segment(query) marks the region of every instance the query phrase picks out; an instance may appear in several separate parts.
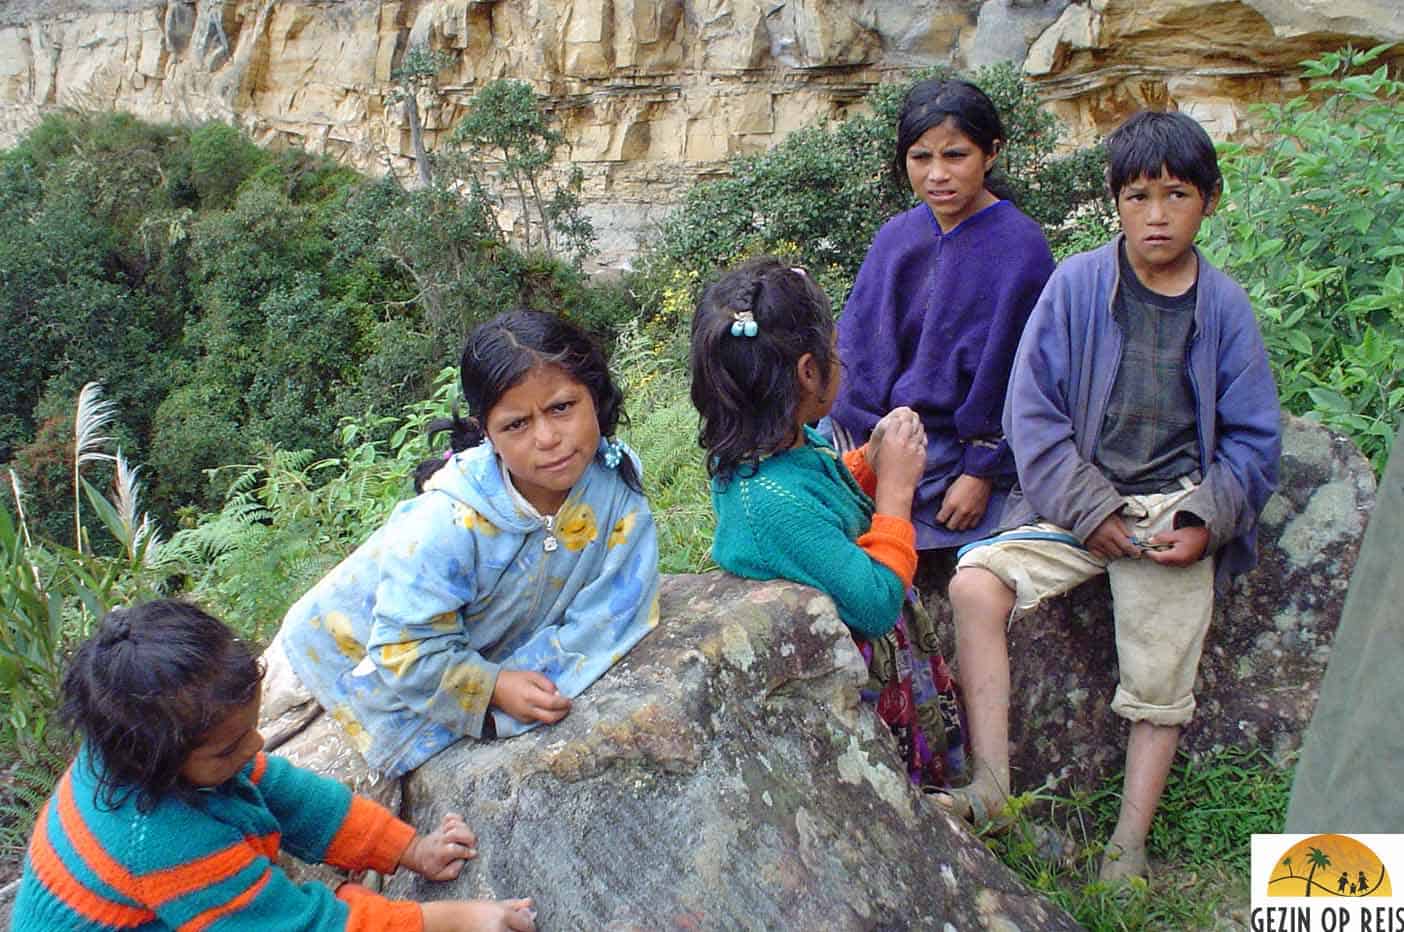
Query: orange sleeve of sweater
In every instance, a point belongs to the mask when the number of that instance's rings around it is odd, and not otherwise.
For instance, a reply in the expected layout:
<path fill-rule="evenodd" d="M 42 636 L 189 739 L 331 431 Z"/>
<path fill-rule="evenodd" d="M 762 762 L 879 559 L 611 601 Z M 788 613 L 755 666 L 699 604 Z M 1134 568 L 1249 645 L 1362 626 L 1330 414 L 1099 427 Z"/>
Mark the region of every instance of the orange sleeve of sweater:
<path fill-rule="evenodd" d="M 860 487 L 869 497 L 874 496 L 876 491 L 877 477 L 867 460 L 866 455 L 867 443 L 862 446 L 844 453 L 841 458 L 844 464 L 849 470 Z"/>
<path fill-rule="evenodd" d="M 917 554 L 915 548 L 915 529 L 911 522 L 894 516 L 879 513 L 874 515 L 870 529 L 857 539 L 857 543 L 871 558 L 892 570 L 907 588 L 911 586 L 917 566 Z"/>
<path fill-rule="evenodd" d="M 413 827 L 395 817 L 384 807 L 364 797 L 358 795 L 353 797 L 347 816 L 328 846 L 323 859 L 328 864 L 353 870 L 368 868 L 386 874 L 394 872 L 402 855 L 416 834 Z"/>
<path fill-rule="evenodd" d="M 349 906 L 350 910 L 345 932 L 422 932 L 424 926 L 422 910 L 417 902 L 387 899 L 358 884 L 345 882 L 336 889 L 336 897 Z"/>
<path fill-rule="evenodd" d="M 915 530 L 911 522 L 889 515 L 875 514 L 869 531 L 858 538 L 857 543 L 870 557 L 892 570 L 907 588 L 911 586 L 917 565 L 917 555 L 915 549 Z M 842 460 L 864 492 L 870 496 L 876 495 L 877 476 L 866 459 L 867 443 L 860 447 L 843 454 Z"/>

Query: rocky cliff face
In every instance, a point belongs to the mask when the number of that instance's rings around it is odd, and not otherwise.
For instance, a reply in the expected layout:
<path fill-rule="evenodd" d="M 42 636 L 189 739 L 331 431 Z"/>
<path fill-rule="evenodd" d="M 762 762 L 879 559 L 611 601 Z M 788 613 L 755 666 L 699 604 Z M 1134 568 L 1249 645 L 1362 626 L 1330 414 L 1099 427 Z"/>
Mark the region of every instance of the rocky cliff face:
<path fill-rule="evenodd" d="M 481 84 L 503 76 L 532 82 L 565 131 L 569 159 L 587 172 L 587 200 L 608 257 L 621 258 L 691 181 L 722 171 L 729 156 L 762 150 L 818 116 L 841 118 L 882 78 L 934 62 L 968 66 L 1014 60 L 1043 85 L 1050 105 L 1084 137 L 1102 131 L 1141 104 L 1178 106 L 1205 120 L 1218 137 L 1242 136 L 1247 103 L 1292 94 L 1298 60 L 1351 41 L 1358 45 L 1404 39 L 1404 8 L 1395 0 L 855 0 L 48 0 L 0 0 L 0 145 L 10 145 L 45 112 L 56 108 L 121 109 L 154 121 L 230 120 L 265 144 L 291 143 L 334 155 L 366 170 L 408 172 L 409 133 L 401 107 L 386 105 L 391 72 L 407 48 L 422 43 L 451 54 L 439 102 L 422 101 L 430 147 Z"/>

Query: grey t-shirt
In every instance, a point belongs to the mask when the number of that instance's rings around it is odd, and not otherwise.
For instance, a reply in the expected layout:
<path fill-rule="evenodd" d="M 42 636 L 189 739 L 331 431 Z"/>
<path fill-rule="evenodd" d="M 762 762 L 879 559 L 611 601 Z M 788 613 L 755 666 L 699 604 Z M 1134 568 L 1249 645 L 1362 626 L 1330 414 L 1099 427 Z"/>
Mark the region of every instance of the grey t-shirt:
<path fill-rule="evenodd" d="M 1124 337 L 1122 358 L 1109 400 L 1094 461 L 1121 494 L 1145 494 L 1178 489 L 1181 477 L 1200 481 L 1195 405 L 1185 358 L 1194 324 L 1197 283 L 1181 295 L 1167 296 L 1149 290 L 1139 280 L 1129 262 L 1123 242 L 1120 252 L 1120 282 L 1112 310 Z"/>

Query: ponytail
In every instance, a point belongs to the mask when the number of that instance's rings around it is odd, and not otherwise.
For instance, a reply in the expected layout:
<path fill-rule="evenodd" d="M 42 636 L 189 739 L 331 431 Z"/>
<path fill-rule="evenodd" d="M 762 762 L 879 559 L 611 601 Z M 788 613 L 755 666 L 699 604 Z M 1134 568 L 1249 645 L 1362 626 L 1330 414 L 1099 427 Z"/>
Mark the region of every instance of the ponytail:
<path fill-rule="evenodd" d="M 485 432 L 476 418 L 461 418 L 456 409 L 451 417 L 435 419 L 428 424 L 427 435 L 432 445 L 434 436 L 449 431 L 449 446 L 441 454 L 422 461 L 415 469 L 413 475 L 416 494 L 422 493 L 427 482 L 453 455 L 481 444 L 485 438 Z"/>

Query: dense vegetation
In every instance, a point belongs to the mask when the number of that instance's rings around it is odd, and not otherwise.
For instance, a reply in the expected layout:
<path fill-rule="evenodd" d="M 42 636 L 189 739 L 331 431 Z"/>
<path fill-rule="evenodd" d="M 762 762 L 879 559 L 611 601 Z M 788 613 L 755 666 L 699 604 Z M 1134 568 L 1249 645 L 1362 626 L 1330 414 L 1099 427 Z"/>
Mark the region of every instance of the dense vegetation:
<path fill-rule="evenodd" d="M 341 417 L 374 417 L 426 396 L 435 371 L 454 360 L 466 326 L 511 304 L 564 309 L 606 329 L 619 317 L 617 291 L 590 286 L 574 264 L 542 254 L 524 254 L 507 247 L 485 194 L 464 199 L 448 192 L 457 176 L 446 168 L 443 184 L 409 192 L 393 181 L 373 182 L 331 162 L 295 151 L 265 152 L 222 123 L 191 128 L 143 125 L 126 115 L 50 115 L 0 162 L 0 299 L 6 314 L 0 349 L 18 364 L 0 376 L 0 461 L 10 461 L 32 496 L 35 525 L 59 540 L 73 519 L 62 490 L 73 401 L 84 382 L 99 381 L 122 413 L 116 435 L 131 459 L 145 463 L 153 482 L 148 501 L 165 524 L 218 505 L 228 483 L 211 484 L 205 471 L 254 460 L 271 447 L 330 454 Z M 568 221 L 574 208 L 569 201 L 547 218 Z"/>
<path fill-rule="evenodd" d="M 0 533 L 0 756 L 26 762 L 0 803 L 0 848 L 13 852 L 67 747 L 49 723 L 65 650 L 110 605 L 159 593 L 189 593 L 253 638 L 267 638 L 294 597 L 366 535 L 407 492 L 410 467 L 429 453 L 422 425 L 453 405 L 453 359 L 466 326 L 514 303 L 577 317 L 609 341 L 634 416 L 624 435 L 640 451 L 663 536 L 664 571 L 706 569 L 712 521 L 683 366 L 682 323 L 706 278 L 737 257 L 767 251 L 789 256 L 816 272 L 839 307 L 878 224 L 911 201 L 886 175 L 900 85 L 875 90 L 870 115 L 802 130 L 768 153 L 737 161 L 731 177 L 695 187 L 626 281 L 593 283 L 578 270 L 591 236 L 577 209 L 578 178 L 544 191 L 540 173 L 559 141 L 521 85 L 492 84 L 445 151 L 422 155 L 419 189 L 371 180 L 301 151 L 264 152 L 228 126 L 148 126 L 121 115 L 51 115 L 0 160 L 0 347 L 15 364 L 0 374 L 0 462 L 6 465 Z M 1346 431 L 1382 466 L 1404 396 L 1404 191 L 1404 84 L 1371 63 L 1379 51 L 1335 55 L 1307 64 L 1311 94 L 1263 113 L 1272 134 L 1264 149 L 1224 148 L 1225 202 L 1201 238 L 1207 251 L 1251 292 L 1287 407 Z M 1011 132 L 1006 179 L 1062 254 L 1104 240 L 1115 221 L 1099 196 L 1100 150 L 1056 156 L 1057 127 L 1011 69 L 977 75 L 1003 109 Z M 1145 897 L 1141 920 L 1115 919 L 1095 889 L 1064 900 L 1091 927 L 1199 922 Z M 1016 835 L 1003 852 L 1037 886 L 1066 889 L 1089 875 L 1051 870 L 1040 839 Z M 1250 796 L 1283 792 L 1286 774 L 1232 759 L 1212 770 Z M 1252 800 L 1195 833 L 1242 846 Z M 514 249 L 489 190 L 505 190 L 521 204 L 515 242 L 531 235 L 537 250 Z M 432 63 L 396 72 L 408 92 L 432 76 Z M 1099 800 L 1056 801 L 1096 823 Z M 1186 844 L 1178 837 L 1155 842 L 1163 854 Z"/>

